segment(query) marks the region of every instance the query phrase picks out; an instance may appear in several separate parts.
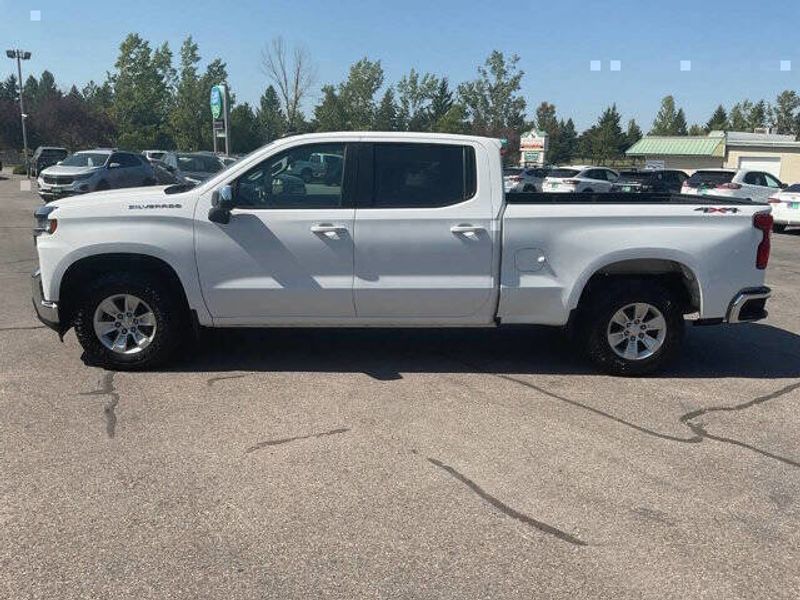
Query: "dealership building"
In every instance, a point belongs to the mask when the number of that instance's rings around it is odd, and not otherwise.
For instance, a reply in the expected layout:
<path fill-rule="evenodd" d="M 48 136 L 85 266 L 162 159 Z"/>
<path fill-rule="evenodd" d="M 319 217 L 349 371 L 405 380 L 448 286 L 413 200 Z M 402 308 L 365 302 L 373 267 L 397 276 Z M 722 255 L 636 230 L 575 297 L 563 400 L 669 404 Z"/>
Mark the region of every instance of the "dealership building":
<path fill-rule="evenodd" d="M 654 168 L 665 168 L 680 169 L 690 173 L 698 169 L 715 168 L 743 168 L 768 172 L 786 183 L 800 183 L 800 143 L 794 136 L 765 133 L 731 132 L 713 131 L 706 136 L 645 136 L 626 151 L 626 155 L 644 160 L 645 165 Z"/>

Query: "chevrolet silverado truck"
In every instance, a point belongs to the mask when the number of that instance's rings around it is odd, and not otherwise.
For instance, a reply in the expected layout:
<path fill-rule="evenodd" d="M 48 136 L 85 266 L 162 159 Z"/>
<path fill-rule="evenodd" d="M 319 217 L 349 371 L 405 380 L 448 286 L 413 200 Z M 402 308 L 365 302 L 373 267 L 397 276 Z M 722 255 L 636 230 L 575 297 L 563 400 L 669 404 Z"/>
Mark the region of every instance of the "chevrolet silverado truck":
<path fill-rule="evenodd" d="M 38 317 L 62 336 L 72 327 L 90 362 L 113 369 L 150 369 L 173 357 L 183 342 L 201 327 L 492 327 L 522 323 L 565 327 L 601 369 L 618 375 L 637 375 L 653 371 L 678 354 L 685 324 L 733 323 L 763 319 L 770 290 L 764 286 L 772 222 L 769 206 L 738 200 L 664 194 L 504 194 L 500 141 L 488 138 L 439 134 L 352 132 L 304 135 L 280 139 L 245 157 L 196 187 L 178 185 L 101 192 L 55 201 L 36 210 L 35 239 L 40 264 L 31 284 Z M 316 154 L 340 156 L 342 167 L 336 177 L 315 183 L 291 175 L 293 165 Z"/>

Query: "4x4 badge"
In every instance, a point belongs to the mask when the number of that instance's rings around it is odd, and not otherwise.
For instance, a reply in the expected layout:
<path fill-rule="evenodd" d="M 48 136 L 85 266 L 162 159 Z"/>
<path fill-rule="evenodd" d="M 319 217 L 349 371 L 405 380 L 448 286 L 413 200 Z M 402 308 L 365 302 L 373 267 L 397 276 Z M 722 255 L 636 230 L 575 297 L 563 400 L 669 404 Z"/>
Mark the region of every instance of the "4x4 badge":
<path fill-rule="evenodd" d="M 709 213 L 719 213 L 726 214 L 730 213 L 733 214 L 738 213 L 741 209 L 734 207 L 700 207 L 693 210 L 698 211 L 708 214 Z"/>

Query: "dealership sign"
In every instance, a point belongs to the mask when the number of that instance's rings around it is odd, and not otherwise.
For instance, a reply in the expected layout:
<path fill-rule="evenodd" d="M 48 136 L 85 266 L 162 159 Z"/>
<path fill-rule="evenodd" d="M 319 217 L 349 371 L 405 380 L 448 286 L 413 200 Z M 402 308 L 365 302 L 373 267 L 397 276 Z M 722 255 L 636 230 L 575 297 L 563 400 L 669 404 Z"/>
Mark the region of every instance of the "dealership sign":
<path fill-rule="evenodd" d="M 224 94 L 222 86 L 215 85 L 211 87 L 210 96 L 210 104 L 212 115 L 214 119 L 218 119 L 223 115 Z"/>
<path fill-rule="evenodd" d="M 546 132 L 538 130 L 533 130 L 523 135 L 520 139 L 520 162 L 522 166 L 541 165 L 545 165 L 545 157 L 548 146 L 548 136 Z"/>

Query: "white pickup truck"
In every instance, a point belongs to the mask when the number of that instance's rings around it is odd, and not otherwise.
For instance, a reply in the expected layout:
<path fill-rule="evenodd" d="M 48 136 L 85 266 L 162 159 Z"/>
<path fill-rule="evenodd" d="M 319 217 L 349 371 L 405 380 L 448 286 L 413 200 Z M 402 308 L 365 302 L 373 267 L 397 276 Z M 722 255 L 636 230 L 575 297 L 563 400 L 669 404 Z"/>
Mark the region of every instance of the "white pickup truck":
<path fill-rule="evenodd" d="M 764 284 L 772 222 L 769 206 L 716 198 L 647 194 L 504 194 L 500 143 L 496 139 L 439 134 L 353 132 L 305 135 L 281 139 L 243 158 L 198 187 L 157 187 L 109 191 L 56 201 L 37 209 L 35 234 L 40 268 L 33 275 L 33 300 L 39 318 L 62 335 L 72 326 L 90 361 L 112 369 L 148 369 L 170 358 L 197 327 L 361 327 L 492 327 L 509 324 L 539 324 L 568 328 L 602 369 L 615 374 L 641 374 L 654 370 L 678 352 L 687 314 L 696 325 L 761 320 L 770 291 Z M 316 153 L 341 156 L 341 169 L 319 181 L 292 176 L 292 165 Z"/>

